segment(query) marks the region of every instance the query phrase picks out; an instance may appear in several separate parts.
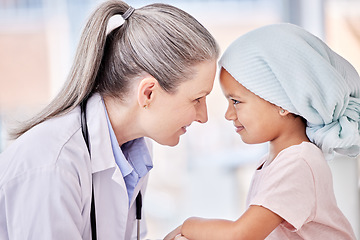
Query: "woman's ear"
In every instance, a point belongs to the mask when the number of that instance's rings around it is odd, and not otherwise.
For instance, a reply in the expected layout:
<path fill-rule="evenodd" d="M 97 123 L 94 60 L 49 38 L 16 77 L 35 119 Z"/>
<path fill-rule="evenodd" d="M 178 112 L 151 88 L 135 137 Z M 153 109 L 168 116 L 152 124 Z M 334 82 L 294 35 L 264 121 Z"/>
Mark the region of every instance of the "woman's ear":
<path fill-rule="evenodd" d="M 155 78 L 151 76 L 147 76 L 141 80 L 138 86 L 138 96 L 137 96 L 140 107 L 145 109 L 149 107 L 154 98 L 154 91 L 158 86 L 158 82 Z"/>

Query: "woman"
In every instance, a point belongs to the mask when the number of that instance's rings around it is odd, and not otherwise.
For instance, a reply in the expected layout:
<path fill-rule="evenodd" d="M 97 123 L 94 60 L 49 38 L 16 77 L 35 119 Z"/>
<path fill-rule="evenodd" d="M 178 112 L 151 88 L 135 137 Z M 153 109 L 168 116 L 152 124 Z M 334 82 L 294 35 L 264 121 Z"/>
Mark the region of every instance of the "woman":
<path fill-rule="evenodd" d="M 175 146 L 193 120 L 202 123 L 207 122 L 206 97 L 212 89 L 219 52 L 216 42 L 207 30 L 190 15 L 175 7 L 163 4 L 153 4 L 135 10 L 123 1 L 106 1 L 96 9 L 85 27 L 68 80 L 55 99 L 39 114 L 14 132 L 15 142 L 0 155 L 0 239 L 91 239 L 91 234 L 99 239 L 134 239 L 137 234 L 135 214 L 136 210 L 135 199 L 145 192 L 148 174 L 153 165 L 144 136 L 164 145 Z M 107 34 L 107 25 L 110 17 L 121 14 L 125 23 Z M 142 224 L 140 236 L 145 237 L 146 227 Z M 96 221 L 90 223 L 90 214 Z"/>

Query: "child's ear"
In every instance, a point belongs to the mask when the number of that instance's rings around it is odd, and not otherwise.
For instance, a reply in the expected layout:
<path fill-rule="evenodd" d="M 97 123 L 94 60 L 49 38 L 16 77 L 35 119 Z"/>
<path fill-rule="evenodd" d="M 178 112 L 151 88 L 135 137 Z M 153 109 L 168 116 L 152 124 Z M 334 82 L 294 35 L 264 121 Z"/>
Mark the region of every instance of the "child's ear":
<path fill-rule="evenodd" d="M 290 112 L 280 107 L 279 109 L 279 113 L 281 116 L 285 116 L 289 114 Z"/>
<path fill-rule="evenodd" d="M 154 99 L 154 90 L 158 87 L 158 83 L 156 79 L 154 77 L 150 76 L 143 78 L 140 82 L 138 86 L 138 94 L 137 99 L 138 97 L 138 102 L 141 108 L 148 108 L 151 104 L 151 103 Z"/>

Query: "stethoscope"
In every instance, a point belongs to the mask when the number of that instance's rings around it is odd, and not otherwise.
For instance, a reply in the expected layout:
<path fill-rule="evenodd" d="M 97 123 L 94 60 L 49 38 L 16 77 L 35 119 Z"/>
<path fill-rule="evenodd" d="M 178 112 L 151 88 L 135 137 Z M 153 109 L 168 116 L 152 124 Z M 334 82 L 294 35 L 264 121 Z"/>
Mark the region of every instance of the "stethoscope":
<path fill-rule="evenodd" d="M 86 109 L 87 99 L 86 99 L 80 104 L 81 112 L 81 124 L 82 132 L 88 151 L 90 156 L 89 140 L 89 136 L 87 124 L 86 113 Z M 95 208 L 94 189 L 92 184 L 92 192 L 91 207 L 90 216 L 91 224 L 92 240 L 96 240 L 97 239 L 96 228 L 96 221 Z M 137 232 L 137 240 L 140 240 L 140 225 L 142 206 L 142 195 L 140 191 L 139 192 L 135 200 L 136 208 Z"/>

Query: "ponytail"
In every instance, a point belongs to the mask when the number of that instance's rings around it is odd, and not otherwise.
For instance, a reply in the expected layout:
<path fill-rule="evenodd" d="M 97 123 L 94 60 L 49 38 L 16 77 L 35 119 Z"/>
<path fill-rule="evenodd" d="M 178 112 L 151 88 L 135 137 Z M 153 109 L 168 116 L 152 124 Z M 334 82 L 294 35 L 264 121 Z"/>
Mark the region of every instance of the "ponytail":
<path fill-rule="evenodd" d="M 121 1 L 107 1 L 98 7 L 92 15 L 84 28 L 70 73 L 63 87 L 54 99 L 37 115 L 24 123 L 12 132 L 10 132 L 10 136 L 15 139 L 33 127 L 48 119 L 68 113 L 81 103 L 85 99 L 89 97 L 93 91 L 95 86 L 95 80 L 100 66 L 104 51 L 104 47 L 106 39 L 106 31 L 109 20 L 113 15 L 125 13 L 129 6 L 125 3 Z"/>

